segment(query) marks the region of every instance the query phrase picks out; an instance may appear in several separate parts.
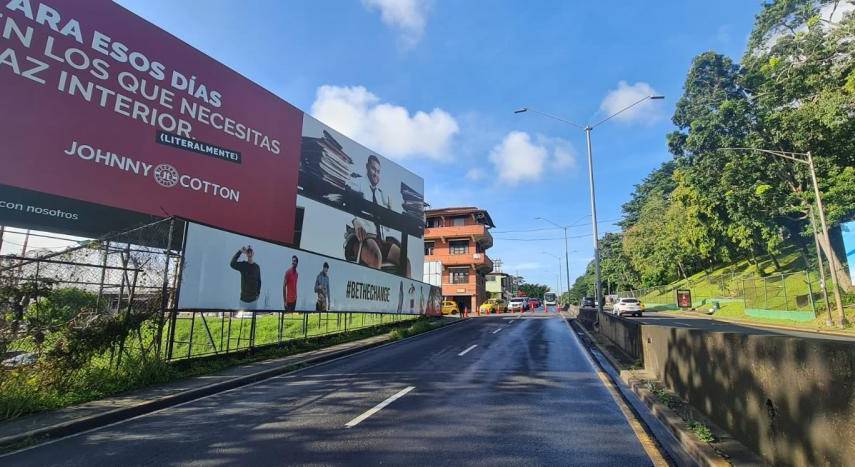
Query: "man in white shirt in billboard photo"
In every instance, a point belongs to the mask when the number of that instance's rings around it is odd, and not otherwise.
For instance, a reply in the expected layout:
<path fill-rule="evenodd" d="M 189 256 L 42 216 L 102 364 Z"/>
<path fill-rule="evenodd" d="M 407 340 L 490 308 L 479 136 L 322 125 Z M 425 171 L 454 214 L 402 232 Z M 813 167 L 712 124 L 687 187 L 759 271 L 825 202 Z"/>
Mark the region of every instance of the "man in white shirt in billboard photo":
<path fill-rule="evenodd" d="M 378 222 L 370 222 L 363 219 L 354 218 L 352 222 L 357 242 L 350 242 L 347 247 L 351 249 L 349 256 L 356 258 L 357 262 L 380 270 L 385 263 L 396 266 L 400 264 L 401 258 L 401 252 L 399 240 L 389 235 L 389 229 L 383 226 Z M 366 178 L 359 184 L 352 189 L 361 193 L 364 199 L 387 209 L 393 210 L 391 199 L 380 186 L 381 164 L 379 158 L 374 155 L 370 155 L 366 163 Z M 406 275 L 410 275 L 410 266 L 408 260 Z"/>

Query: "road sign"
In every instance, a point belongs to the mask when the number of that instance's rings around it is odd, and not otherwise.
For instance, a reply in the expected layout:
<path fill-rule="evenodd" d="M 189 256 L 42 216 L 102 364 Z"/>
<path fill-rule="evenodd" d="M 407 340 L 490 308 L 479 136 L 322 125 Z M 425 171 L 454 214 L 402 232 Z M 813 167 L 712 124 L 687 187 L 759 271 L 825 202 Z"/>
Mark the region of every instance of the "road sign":
<path fill-rule="evenodd" d="M 687 289 L 677 289 L 676 292 L 676 299 L 678 307 L 683 308 L 692 308 L 691 290 Z"/>

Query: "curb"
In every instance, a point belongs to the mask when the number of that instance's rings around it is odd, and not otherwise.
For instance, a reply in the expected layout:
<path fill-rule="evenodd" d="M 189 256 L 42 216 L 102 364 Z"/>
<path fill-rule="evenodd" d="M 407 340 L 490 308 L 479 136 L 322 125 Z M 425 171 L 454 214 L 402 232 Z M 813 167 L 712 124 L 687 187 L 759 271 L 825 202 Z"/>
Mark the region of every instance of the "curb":
<path fill-rule="evenodd" d="M 636 376 L 629 370 L 621 370 L 619 364 L 607 349 L 603 348 L 584 327 L 578 324 L 573 328 L 580 330 L 599 351 L 619 374 L 620 379 L 642 402 L 676 439 L 688 455 L 700 465 L 714 467 L 736 465 L 763 465 L 759 458 L 731 436 L 723 432 L 727 436 L 720 436 L 719 445 L 731 455 L 729 460 L 720 455 L 710 444 L 700 441 L 693 435 L 686 422 L 675 411 L 658 401 Z"/>
<path fill-rule="evenodd" d="M 0 438 L 0 457 L 18 450 L 33 446 L 52 439 L 60 438 L 101 427 L 191 401 L 251 384 L 316 365 L 359 353 L 364 351 L 413 339 L 465 322 L 471 318 L 463 318 L 422 333 L 402 339 L 392 340 L 387 336 L 385 339 L 324 355 L 297 361 L 281 366 L 234 378 L 230 380 L 212 384 L 147 401 L 131 406 L 108 411 L 100 414 L 80 418 L 10 436 Z"/>

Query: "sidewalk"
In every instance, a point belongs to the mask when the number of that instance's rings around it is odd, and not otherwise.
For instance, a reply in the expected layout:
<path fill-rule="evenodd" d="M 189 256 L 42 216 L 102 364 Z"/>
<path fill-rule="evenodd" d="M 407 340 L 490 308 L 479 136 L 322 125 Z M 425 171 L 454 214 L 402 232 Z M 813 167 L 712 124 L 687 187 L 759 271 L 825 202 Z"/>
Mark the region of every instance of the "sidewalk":
<path fill-rule="evenodd" d="M 32 415 L 0 423 L 0 452 L 21 448 L 31 444 L 87 430 L 165 408 L 283 374 L 295 370 L 301 366 L 318 363 L 354 353 L 390 342 L 390 338 L 387 332 L 381 335 L 294 355 L 237 366 L 212 374 L 193 377 L 167 384 L 134 391 L 117 396 L 56 410 Z M 440 326 L 434 330 L 442 329 L 453 322 Z"/>

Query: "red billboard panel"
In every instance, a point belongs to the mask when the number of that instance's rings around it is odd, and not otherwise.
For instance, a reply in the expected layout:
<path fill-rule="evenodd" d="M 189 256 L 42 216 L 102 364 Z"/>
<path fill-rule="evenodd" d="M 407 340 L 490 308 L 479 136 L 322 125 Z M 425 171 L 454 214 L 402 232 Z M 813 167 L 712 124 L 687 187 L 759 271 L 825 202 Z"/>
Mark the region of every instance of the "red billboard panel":
<path fill-rule="evenodd" d="M 49 0 L 41 2 L 22 0 L 2 3 L 0 9 L 0 134 L 4 143 L 0 153 L 0 185 L 18 189 L 15 196 L 36 192 L 81 202 L 81 210 L 88 204 L 155 216 L 175 215 L 277 242 L 291 243 L 293 235 L 302 119 L 302 112 L 221 64 L 109 0 Z M 45 216 L 61 210 L 35 204 L 52 198 L 10 203 L 18 218 Z M 84 216 L 65 210 L 62 221 L 72 223 Z"/>

